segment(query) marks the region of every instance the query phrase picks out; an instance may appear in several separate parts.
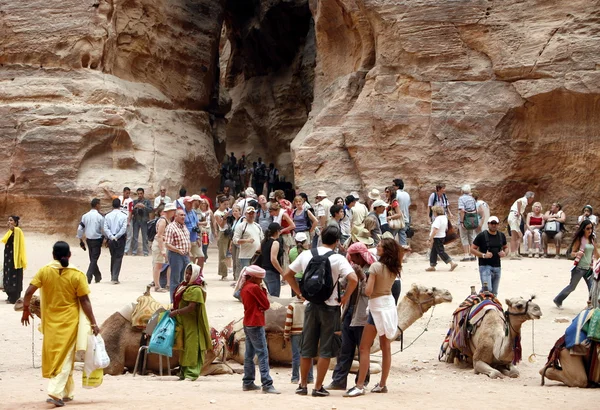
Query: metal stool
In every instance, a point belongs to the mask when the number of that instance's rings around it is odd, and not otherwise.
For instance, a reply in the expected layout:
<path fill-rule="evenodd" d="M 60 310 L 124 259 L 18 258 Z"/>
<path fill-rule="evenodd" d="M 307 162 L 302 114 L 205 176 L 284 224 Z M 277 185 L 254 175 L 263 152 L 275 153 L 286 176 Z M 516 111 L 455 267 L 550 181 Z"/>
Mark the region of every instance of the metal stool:
<path fill-rule="evenodd" d="M 158 319 L 160 314 L 166 310 L 164 308 L 160 308 L 155 312 L 149 320 L 145 330 L 143 331 L 143 335 L 145 342 L 145 344 L 139 348 L 135 364 L 133 374 L 133 378 L 136 375 L 139 363 L 140 355 L 145 351 L 142 367 L 141 374 L 144 375 L 146 371 L 147 359 L 148 355 L 153 352 L 148 352 L 148 343 L 154 330 L 158 323 Z M 162 378 L 163 374 L 163 368 L 162 361 L 163 355 L 158 354 L 159 358 L 159 374 Z M 166 355 L 168 373 L 170 376 L 170 358 Z"/>

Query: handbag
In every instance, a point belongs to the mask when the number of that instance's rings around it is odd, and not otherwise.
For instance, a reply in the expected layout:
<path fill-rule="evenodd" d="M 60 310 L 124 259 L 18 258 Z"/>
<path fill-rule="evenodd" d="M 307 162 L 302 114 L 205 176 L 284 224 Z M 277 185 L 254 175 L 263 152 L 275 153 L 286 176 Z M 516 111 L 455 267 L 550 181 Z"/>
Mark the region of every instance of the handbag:
<path fill-rule="evenodd" d="M 405 222 L 403 216 L 402 218 L 394 219 L 389 220 L 388 223 L 389 228 L 395 230 L 403 229 L 405 226 Z M 389 208 L 391 209 L 387 212 L 389 216 L 392 216 L 397 215 L 396 214 L 390 206 Z"/>
<path fill-rule="evenodd" d="M 555 234 L 559 232 L 560 230 L 560 223 L 557 221 L 549 221 L 545 223 L 544 228 L 544 232 L 551 234 Z"/>
<path fill-rule="evenodd" d="M 148 351 L 151 353 L 155 353 L 169 357 L 172 357 L 172 350 L 175 339 L 175 322 L 173 318 L 169 317 L 169 312 L 165 311 L 158 324 L 152 333 L 148 347 Z"/>

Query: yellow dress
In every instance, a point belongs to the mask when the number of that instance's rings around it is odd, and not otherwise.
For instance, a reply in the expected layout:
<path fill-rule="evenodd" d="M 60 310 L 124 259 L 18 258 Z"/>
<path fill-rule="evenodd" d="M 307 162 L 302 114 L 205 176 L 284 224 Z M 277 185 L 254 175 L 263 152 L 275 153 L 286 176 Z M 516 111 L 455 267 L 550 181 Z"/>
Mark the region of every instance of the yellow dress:
<path fill-rule="evenodd" d="M 62 366 L 69 352 L 74 349 L 78 329 L 80 304 L 78 298 L 90 293 L 85 273 L 76 268 L 71 266 L 63 268 L 58 261 L 53 261 L 39 270 L 31 281 L 31 285 L 41 289 L 41 327 L 43 335 L 42 362 L 42 373 L 44 378 L 51 378 L 56 376 L 61 372 Z"/>

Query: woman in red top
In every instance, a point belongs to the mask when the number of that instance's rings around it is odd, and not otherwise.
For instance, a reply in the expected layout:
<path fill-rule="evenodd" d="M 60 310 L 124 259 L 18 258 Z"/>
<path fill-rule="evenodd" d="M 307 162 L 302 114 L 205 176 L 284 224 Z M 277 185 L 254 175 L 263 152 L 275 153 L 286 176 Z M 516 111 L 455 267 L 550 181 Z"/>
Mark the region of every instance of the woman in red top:
<path fill-rule="evenodd" d="M 262 281 L 266 274 L 265 270 L 255 265 L 251 265 L 243 269 L 240 287 L 242 288 L 240 294 L 244 309 L 245 354 L 244 363 L 243 391 L 251 391 L 261 389 L 254 383 L 255 377 L 254 355 L 258 356 L 258 363 L 261 376 L 262 389 L 263 393 L 280 394 L 273 386 L 273 381 L 269 373 L 269 361 L 265 329 L 265 317 L 264 313 L 270 306 L 266 290 L 262 285 Z"/>
<path fill-rule="evenodd" d="M 390 221 L 400 219 L 404 217 L 400 209 L 399 204 L 396 198 L 396 188 L 393 186 L 389 186 L 385 188 L 386 202 L 389 204 L 386 209 L 387 214 L 386 221 L 387 223 L 381 225 L 382 234 L 387 231 L 391 232 L 394 237 L 395 237 L 399 229 L 392 229 L 389 225 Z"/>
<path fill-rule="evenodd" d="M 528 249 L 528 255 L 531 259 L 535 253 L 535 257 L 539 258 L 541 251 L 541 230 L 544 225 L 542 209 L 542 206 L 540 202 L 535 202 L 532 206 L 532 212 L 527 214 L 525 232 L 523 239 L 524 244 Z"/>

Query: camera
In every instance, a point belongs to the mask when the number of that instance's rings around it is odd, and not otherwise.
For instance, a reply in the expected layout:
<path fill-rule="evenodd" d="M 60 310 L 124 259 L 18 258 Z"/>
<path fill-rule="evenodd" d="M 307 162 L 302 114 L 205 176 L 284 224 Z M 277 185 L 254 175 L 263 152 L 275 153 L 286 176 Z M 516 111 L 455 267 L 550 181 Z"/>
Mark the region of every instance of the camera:
<path fill-rule="evenodd" d="M 201 228 L 197 226 L 194 226 L 192 229 L 193 232 L 197 233 L 201 233 Z"/>

